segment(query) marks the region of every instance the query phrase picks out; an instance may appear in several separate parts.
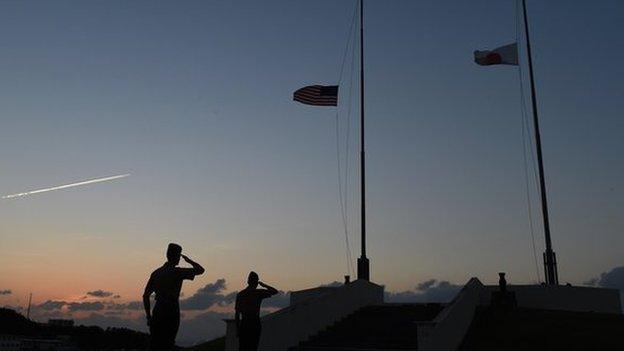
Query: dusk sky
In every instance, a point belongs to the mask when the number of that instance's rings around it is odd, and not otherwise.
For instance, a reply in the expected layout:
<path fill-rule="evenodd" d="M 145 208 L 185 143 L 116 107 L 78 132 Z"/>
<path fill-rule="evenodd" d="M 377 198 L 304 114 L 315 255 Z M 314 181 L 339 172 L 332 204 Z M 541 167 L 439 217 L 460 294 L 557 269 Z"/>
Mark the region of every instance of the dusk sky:
<path fill-rule="evenodd" d="M 31 291 L 37 304 L 49 300 L 78 301 L 89 291 L 101 289 L 119 294 L 124 302 L 138 300 L 150 272 L 162 263 L 167 243 L 176 242 L 208 271 L 184 287 L 185 297 L 222 277 L 228 283 L 224 293 L 240 290 L 250 269 L 284 292 L 341 280 L 347 269 L 338 191 L 336 148 L 336 108 L 304 106 L 291 100 L 293 91 L 308 84 L 337 84 L 355 1 L 295 1 L 1 1 L 0 12 L 0 196 L 102 177 L 131 173 L 127 178 L 0 201 L 0 288 L 12 291 L 0 296 L 0 305 L 24 305 Z M 473 275 L 490 284 L 497 280 L 497 271 L 507 272 L 510 283 L 537 282 L 528 217 L 523 157 L 521 99 L 518 66 L 483 67 L 473 63 L 473 50 L 490 49 L 516 41 L 516 2 L 511 0 L 368 1 L 365 12 L 368 245 L 372 280 L 392 291 L 413 290 L 418 283 L 432 279 L 463 285 Z M 624 164 L 621 157 L 624 147 L 624 3 L 620 0 L 580 1 L 528 1 L 554 251 L 558 257 L 560 281 L 581 284 L 624 263 Z M 359 255 L 358 99 L 352 96 L 348 194 L 350 238 L 354 259 Z M 544 243 L 536 183 L 531 179 L 530 190 L 540 276 Z M 339 113 L 343 163 L 351 60 L 348 56 L 341 86 Z M 521 44 L 520 61 L 524 70 L 526 52 Z"/>

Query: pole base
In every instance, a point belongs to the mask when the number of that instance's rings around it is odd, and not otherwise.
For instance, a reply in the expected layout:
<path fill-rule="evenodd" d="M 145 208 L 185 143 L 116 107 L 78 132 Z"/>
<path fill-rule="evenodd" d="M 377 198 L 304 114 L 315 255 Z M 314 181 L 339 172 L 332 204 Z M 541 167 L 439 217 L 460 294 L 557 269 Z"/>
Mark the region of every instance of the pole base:
<path fill-rule="evenodd" d="M 555 252 L 551 250 L 548 250 L 543 253 L 544 262 L 545 276 L 545 281 L 546 285 L 559 285 L 558 276 L 558 272 L 557 265 L 556 256 Z"/>
<path fill-rule="evenodd" d="M 368 281 L 370 280 L 370 276 L 369 259 L 365 257 L 359 257 L 357 261 L 357 278 L 360 279 Z"/>

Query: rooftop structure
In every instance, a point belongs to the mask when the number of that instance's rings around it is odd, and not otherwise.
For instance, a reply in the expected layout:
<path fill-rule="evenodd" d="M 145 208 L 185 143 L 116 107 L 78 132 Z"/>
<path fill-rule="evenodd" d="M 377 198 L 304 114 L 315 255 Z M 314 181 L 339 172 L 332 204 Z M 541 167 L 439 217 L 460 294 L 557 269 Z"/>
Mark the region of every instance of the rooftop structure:
<path fill-rule="evenodd" d="M 496 344 L 482 336 L 504 330 L 495 336 L 507 340 L 543 340 L 554 343 L 567 333 L 586 331 L 586 335 L 579 336 L 582 344 L 594 339 L 595 345 L 607 348 L 617 335 L 624 335 L 624 321 L 619 291 L 611 289 L 556 285 L 507 285 L 505 281 L 497 286 L 484 286 L 477 278 L 471 278 L 450 303 L 406 304 L 383 303 L 383 287 L 365 280 L 359 280 L 337 287 L 323 287 L 299 291 L 291 293 L 291 306 L 262 317 L 263 331 L 260 342 L 259 351 L 405 350 L 480 350 L 483 344 L 486 350 Z M 226 351 L 237 351 L 236 325 L 233 320 L 227 320 Z M 504 329 L 501 325 L 508 325 L 513 329 Z M 536 334 L 524 336 L 523 332 Z"/>

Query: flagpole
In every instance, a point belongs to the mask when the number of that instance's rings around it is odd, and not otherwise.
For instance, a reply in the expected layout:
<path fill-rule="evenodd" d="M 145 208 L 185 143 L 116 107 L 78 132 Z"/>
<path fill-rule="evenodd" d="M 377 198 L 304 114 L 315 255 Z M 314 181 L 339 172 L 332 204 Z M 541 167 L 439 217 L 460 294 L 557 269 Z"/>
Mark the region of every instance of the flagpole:
<path fill-rule="evenodd" d="M 26 319 L 29 320 L 30 320 L 30 314 L 32 298 L 32 291 L 29 296 L 29 300 L 28 305 Z"/>
<path fill-rule="evenodd" d="M 556 258 L 555 252 L 553 251 L 550 233 L 549 216 L 548 211 L 546 190 L 542 151 L 541 140 L 538 116 L 535 86 L 532 59 L 528 22 L 527 17 L 526 0 L 522 0 L 524 22 L 528 61 L 532 102 L 533 120 L 538 162 L 542 213 L 544 226 L 546 249 L 543 255 L 545 270 L 546 285 L 558 285 L 558 278 Z"/>
<path fill-rule="evenodd" d="M 365 189 L 365 131 L 364 108 L 364 60 L 363 11 L 363 0 L 359 0 L 360 10 L 360 124 L 361 122 L 360 135 L 361 142 L 360 149 L 360 163 L 361 185 L 361 256 L 357 262 L 357 278 L 368 281 L 370 279 L 369 268 L 369 261 L 366 255 L 366 226 Z"/>

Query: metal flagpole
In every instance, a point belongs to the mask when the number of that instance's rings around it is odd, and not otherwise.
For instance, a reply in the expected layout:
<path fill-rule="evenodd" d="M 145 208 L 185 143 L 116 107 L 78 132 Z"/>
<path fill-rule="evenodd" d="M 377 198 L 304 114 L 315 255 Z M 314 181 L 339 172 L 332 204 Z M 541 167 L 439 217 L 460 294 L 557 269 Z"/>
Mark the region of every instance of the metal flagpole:
<path fill-rule="evenodd" d="M 546 249 L 543 255 L 545 268 L 546 285 L 558 285 L 558 278 L 556 256 L 552 248 L 547 201 L 546 189 L 544 171 L 542 152 L 541 140 L 537 108 L 536 95 L 533 70 L 529 30 L 526 6 L 526 0 L 522 0 L 524 22 L 528 61 L 532 102 L 533 120 L 538 162 L 542 213 L 544 226 Z"/>
<path fill-rule="evenodd" d="M 364 109 L 364 49 L 363 26 L 363 0 L 360 0 L 360 73 L 360 119 L 361 125 L 360 136 L 361 140 L 360 155 L 361 193 L 361 256 L 357 262 L 357 278 L 368 281 L 370 277 L 369 261 L 366 255 L 366 222 L 365 199 L 365 132 Z"/>
<path fill-rule="evenodd" d="M 29 301 L 28 303 L 26 319 L 29 320 L 30 320 L 31 300 L 32 302 L 32 293 L 30 293 L 29 297 Z"/>

